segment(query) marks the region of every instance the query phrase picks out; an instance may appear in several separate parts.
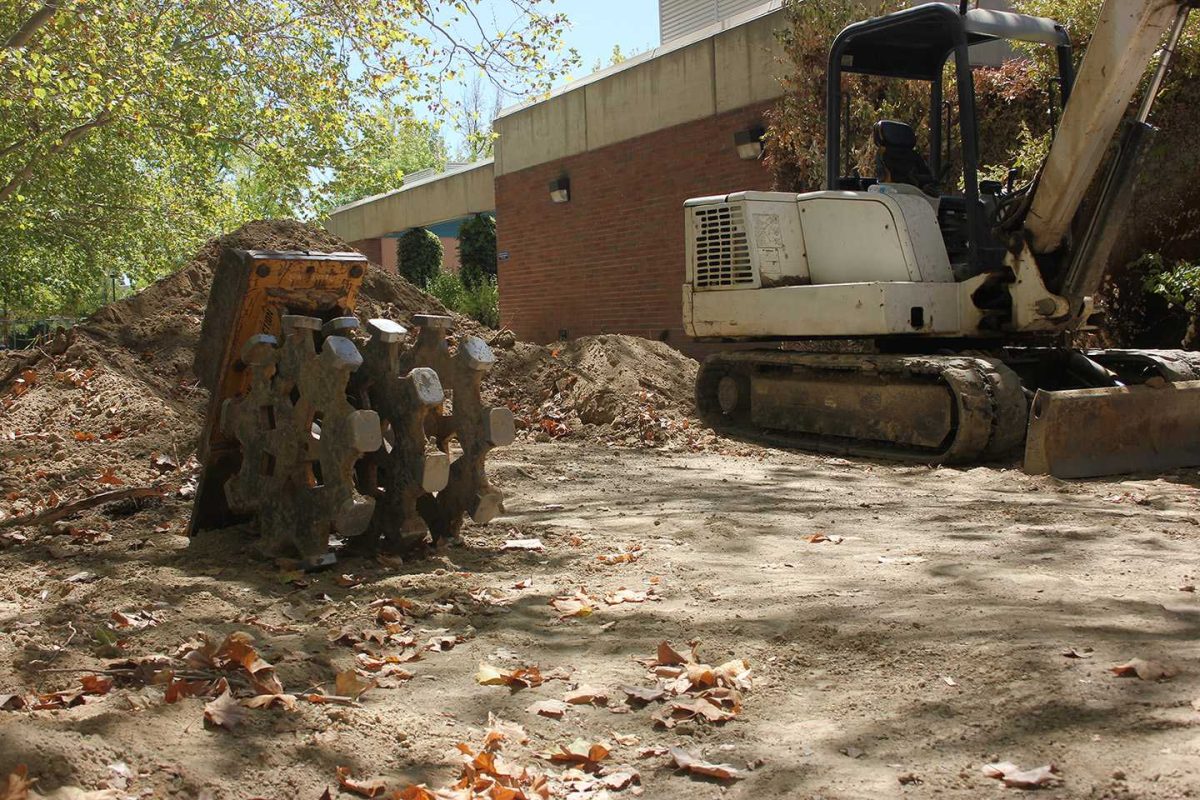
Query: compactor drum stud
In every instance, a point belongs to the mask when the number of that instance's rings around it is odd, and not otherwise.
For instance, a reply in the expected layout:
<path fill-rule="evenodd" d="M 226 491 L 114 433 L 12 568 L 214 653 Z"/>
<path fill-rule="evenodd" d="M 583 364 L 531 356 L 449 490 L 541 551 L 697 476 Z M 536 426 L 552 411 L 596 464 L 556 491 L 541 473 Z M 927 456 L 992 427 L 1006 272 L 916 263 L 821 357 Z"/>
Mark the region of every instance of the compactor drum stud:
<path fill-rule="evenodd" d="M 417 337 L 392 320 L 371 319 L 363 333 L 351 310 L 366 261 L 356 254 L 273 253 L 229 251 L 215 279 L 201 348 L 218 347 L 221 361 L 210 351 L 202 358 L 213 395 L 201 450 L 202 468 L 192 520 L 192 532 L 252 519 L 260 532 L 260 549 L 270 555 L 297 555 L 310 564 L 329 562 L 331 539 L 354 537 L 362 550 L 405 552 L 458 535 L 465 515 L 486 523 L 502 511 L 502 494 L 488 483 L 484 470 L 486 455 L 495 446 L 511 443 L 516 430 L 510 410 L 485 406 L 480 395 L 481 382 L 495 357 L 480 338 L 467 335 L 453 348 L 448 340 L 450 317 L 416 315 Z M 451 460 L 451 441 L 457 442 L 462 454 Z M 236 351 L 233 337 L 247 333 Z"/>

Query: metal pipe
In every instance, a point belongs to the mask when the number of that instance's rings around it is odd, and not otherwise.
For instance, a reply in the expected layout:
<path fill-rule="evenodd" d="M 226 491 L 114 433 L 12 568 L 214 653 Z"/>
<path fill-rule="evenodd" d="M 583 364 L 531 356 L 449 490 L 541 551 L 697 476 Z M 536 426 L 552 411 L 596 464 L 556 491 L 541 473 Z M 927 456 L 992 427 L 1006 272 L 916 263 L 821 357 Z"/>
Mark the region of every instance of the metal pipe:
<path fill-rule="evenodd" d="M 1136 121 L 1146 122 L 1152 109 L 1156 97 L 1164 80 L 1177 47 L 1191 10 L 1189 4 L 1181 4 L 1158 65 L 1139 110 Z"/>

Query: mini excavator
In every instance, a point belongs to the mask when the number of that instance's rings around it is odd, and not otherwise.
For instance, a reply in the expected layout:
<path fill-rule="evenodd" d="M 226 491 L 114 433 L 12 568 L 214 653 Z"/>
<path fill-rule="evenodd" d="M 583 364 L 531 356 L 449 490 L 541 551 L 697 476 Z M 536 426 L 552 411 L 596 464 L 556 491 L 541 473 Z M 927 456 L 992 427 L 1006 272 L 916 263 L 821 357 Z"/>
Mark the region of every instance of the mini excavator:
<path fill-rule="evenodd" d="M 1077 76 L 1067 31 L 1049 18 L 932 3 L 852 24 L 837 35 L 829 53 L 826 108 L 826 190 L 806 193 L 746 192 L 688 200 L 684 208 L 688 253 L 683 298 L 685 330 L 700 342 L 809 341 L 791 348 L 734 350 L 709 356 L 698 374 L 696 395 L 700 413 L 715 427 L 781 446 L 934 463 L 967 463 L 1010 456 L 1024 444 L 1025 471 L 1070 478 L 1200 465 L 1200 352 L 1083 349 L 1070 344 L 1094 319 L 1094 302 L 1119 230 L 1126 220 L 1140 160 L 1154 133 L 1148 117 L 1195 0 L 1105 0 Z M 1048 157 L 1026 186 L 981 180 L 971 47 L 999 40 L 1053 48 L 1062 108 Z M 850 173 L 844 74 L 925 83 L 930 103 L 913 121 L 879 120 L 872 129 L 878 175 L 869 179 Z M 1166 42 L 1137 114 L 1123 119 L 1164 37 Z M 821 339 L 865 339 L 867 353 L 820 352 Z M 962 166 L 954 192 L 942 185 L 948 153 Z M 958 111 L 957 124 L 943 125 L 944 87 Z M 1118 144 L 1105 176 L 1097 176 L 1119 128 Z M 1094 179 L 1099 192 L 1088 215 L 1081 212 Z"/>
<path fill-rule="evenodd" d="M 502 494 L 486 480 L 485 459 L 492 447 L 510 444 L 516 435 L 511 410 L 483 404 L 480 383 L 495 359 L 486 342 L 472 335 L 451 337 L 451 317 L 413 314 L 414 335 L 396 321 L 372 318 L 363 327 L 353 313 L 368 261 L 359 253 L 278 252 L 226 249 L 215 273 L 195 361 L 195 371 L 211 397 L 200 445 L 201 470 L 190 525 L 190 533 L 248 523 L 257 530 L 259 548 L 266 556 L 295 558 L 307 568 L 333 563 L 335 538 L 362 552 L 410 553 L 458 534 L 465 516 L 484 524 L 502 511 Z"/>

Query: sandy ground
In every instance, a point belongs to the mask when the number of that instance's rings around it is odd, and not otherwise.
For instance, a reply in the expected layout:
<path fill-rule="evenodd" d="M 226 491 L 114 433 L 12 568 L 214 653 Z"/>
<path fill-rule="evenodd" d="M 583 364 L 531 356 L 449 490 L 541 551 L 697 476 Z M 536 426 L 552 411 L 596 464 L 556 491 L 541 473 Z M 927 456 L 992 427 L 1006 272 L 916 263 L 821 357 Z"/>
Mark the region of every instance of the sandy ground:
<path fill-rule="evenodd" d="M 0 696 L 69 688 L 82 670 L 104 667 L 95 633 L 118 611 L 147 610 L 158 624 L 119 631 L 123 656 L 170 654 L 188 639 L 247 630 L 289 693 L 309 693 L 354 662 L 355 649 L 329 639 L 340 631 L 377 628 L 372 600 L 402 596 L 416 604 L 408 624 L 416 638 L 461 637 L 452 648 L 403 665 L 415 677 L 364 693 L 355 707 L 311 704 L 251 711 L 233 731 L 204 725 L 201 698 L 164 703 L 162 686 L 120 686 L 77 707 L 46 711 L 0 711 L 0 776 L 23 763 L 43 786 L 118 787 L 117 797 L 319 798 L 327 786 L 338 797 L 337 766 L 398 788 L 415 782 L 444 787 L 460 775 L 457 743 L 479 744 L 492 713 L 526 728 L 529 743 L 507 742 L 503 754 L 515 763 L 558 773 L 536 754 L 579 738 L 611 744 L 608 762 L 638 769 L 644 798 L 768 798 L 993 797 L 1022 794 L 980 773 L 986 761 L 1057 766 L 1062 783 L 1041 796 L 1069 798 L 1184 798 L 1200 792 L 1200 603 L 1191 587 L 1200 573 L 1199 472 L 1159 478 L 1065 483 L 997 468 L 928 469 L 764 451 L 742 456 L 620 449 L 556 442 L 519 444 L 493 455 L 491 472 L 508 497 L 508 515 L 488 526 L 467 528 L 465 543 L 409 565 L 346 558 L 334 571 L 299 577 L 253 556 L 252 542 L 236 529 L 189 542 L 181 533 L 189 501 L 177 496 L 142 506 L 120 504 L 75 525 L 101 535 L 25 531 L 28 540 L 0 543 Z M 744 657 L 754 676 L 740 715 L 721 725 L 688 722 L 664 731 L 650 720 L 659 704 L 630 710 L 616 686 L 652 684 L 642 663 L 663 639 L 686 651 L 690 639 L 709 665 Z M 582 588 L 597 599 L 621 587 L 658 593 L 660 600 L 610 606 L 600 601 L 591 616 L 561 620 L 547 600 Z M 685 776 L 645 749 L 673 746 L 740 769 L 743 779 L 727 784 Z M 507 669 L 531 663 L 569 677 L 518 690 L 475 682 L 480 661 Z M 608 688 L 611 708 L 577 705 L 556 721 L 526 711 L 535 700 L 560 699 L 578 684 Z M 1134 657 L 1162 662 L 1179 673 L 1162 682 L 1116 677 L 1108 669 Z M 503 541 L 529 536 L 544 542 L 541 551 L 501 551 Z M 597 558 L 636 547 L 638 560 L 608 566 Z"/>

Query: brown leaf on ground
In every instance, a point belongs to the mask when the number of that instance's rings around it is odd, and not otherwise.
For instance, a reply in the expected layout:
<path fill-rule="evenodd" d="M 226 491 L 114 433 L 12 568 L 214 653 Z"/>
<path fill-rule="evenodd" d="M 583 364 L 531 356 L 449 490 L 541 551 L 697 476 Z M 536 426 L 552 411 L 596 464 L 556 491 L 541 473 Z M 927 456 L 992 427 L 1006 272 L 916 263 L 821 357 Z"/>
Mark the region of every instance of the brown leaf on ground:
<path fill-rule="evenodd" d="M 547 699 L 535 702 L 526 708 L 527 712 L 555 719 L 561 719 L 570 706 L 566 703 L 562 701 L 553 699 Z"/>
<path fill-rule="evenodd" d="M 28 778 L 28 770 L 24 764 L 19 764 L 6 778 L 4 784 L 0 786 L 0 800 L 26 800 L 29 795 L 29 790 L 34 781 Z"/>
<path fill-rule="evenodd" d="M 642 749 L 637 754 L 638 758 L 645 758 L 656 757 L 666 755 L 669 751 L 668 747 L 658 746 L 650 746 Z"/>
<path fill-rule="evenodd" d="M 475 679 L 481 685 L 504 685 L 516 689 L 527 688 L 537 686 L 545 681 L 537 666 L 508 669 L 502 669 L 481 661 Z"/>
<path fill-rule="evenodd" d="M 493 606 L 507 606 L 512 602 L 512 598 L 506 595 L 499 589 L 492 587 L 484 587 L 469 593 L 469 597 L 475 602 L 482 605 Z"/>
<path fill-rule="evenodd" d="M 1158 662 L 1136 658 L 1125 663 L 1111 667 L 1110 672 L 1119 677 L 1130 677 L 1135 676 L 1142 680 L 1153 681 L 1168 679 L 1178 674 L 1178 669 Z"/>
<path fill-rule="evenodd" d="M 615 791 L 621 791 L 635 784 L 640 784 L 640 773 L 631 767 L 622 766 L 602 769 L 601 775 L 605 788 Z"/>
<path fill-rule="evenodd" d="M 1061 655 L 1066 658 L 1077 659 L 1083 659 L 1092 657 L 1093 653 L 1086 650 L 1081 652 L 1075 648 L 1066 648 L 1061 651 Z"/>
<path fill-rule="evenodd" d="M 113 687 L 113 680 L 107 676 L 95 675 L 85 675 L 80 678 L 81 685 L 85 692 L 89 694 L 102 695 L 107 694 Z"/>
<path fill-rule="evenodd" d="M 1022 770 L 1016 765 L 1010 762 L 988 763 L 981 768 L 984 776 L 1001 780 L 1007 787 L 1023 789 L 1037 789 L 1054 785 L 1061 781 L 1057 774 L 1058 770 L 1055 765 L 1051 764 L 1029 770 Z"/>
<path fill-rule="evenodd" d="M 533 586 L 533 578 L 531 577 L 515 583 L 512 588 L 515 589 L 522 590 L 530 588 Z"/>
<path fill-rule="evenodd" d="M 598 555 L 596 558 L 597 562 L 607 565 L 615 565 L 625 563 L 631 563 L 637 560 L 642 555 L 640 546 L 635 545 L 627 551 L 623 551 L 615 553 Z"/>
<path fill-rule="evenodd" d="M 521 539 L 510 539 L 503 542 L 501 549 L 506 551 L 519 550 L 526 550 L 539 551 L 545 549 L 539 538 L 523 538 Z"/>
<path fill-rule="evenodd" d="M 643 705 L 664 699 L 666 695 L 666 691 L 660 687 L 643 687 L 623 685 L 618 688 L 626 694 L 629 700 Z"/>
<path fill-rule="evenodd" d="M 438 800 L 438 796 L 434 793 L 424 784 L 418 785 L 411 785 L 391 794 L 388 800 Z"/>
<path fill-rule="evenodd" d="M 594 612 L 596 602 L 581 590 L 570 596 L 557 597 L 550 600 L 549 604 L 559 615 L 559 619 L 564 619 L 572 617 L 586 617 Z"/>
<path fill-rule="evenodd" d="M 607 705 L 608 697 L 608 690 L 602 687 L 584 684 L 579 686 L 574 690 L 569 692 L 563 697 L 563 701 L 572 705 L 581 705 L 592 704 L 602 706 Z"/>
<path fill-rule="evenodd" d="M 148 627 L 156 626 L 158 622 L 150 612 L 143 610 L 137 610 L 128 612 L 114 611 L 110 616 L 118 628 L 131 628 L 138 630 Z"/>
<path fill-rule="evenodd" d="M 7 694 L 5 695 L 0 695 L 0 711 L 8 711 L 21 710 L 28 707 L 28 703 L 23 696 L 14 694 Z"/>
<path fill-rule="evenodd" d="M 231 693 L 227 690 L 218 697 L 205 705 L 204 710 L 204 719 L 206 723 L 232 730 L 245 719 L 246 709 L 234 699 Z"/>
<path fill-rule="evenodd" d="M 699 775 L 725 781 L 738 779 L 742 777 L 738 770 L 731 765 L 710 763 L 699 758 L 678 747 L 671 747 L 669 751 L 674 765 L 679 769 L 694 775 Z"/>
<path fill-rule="evenodd" d="M 529 742 L 529 736 L 521 725 L 501 719 L 492 712 L 488 714 L 488 729 L 485 736 L 484 749 L 491 751 L 499 748 L 500 743 L 508 741 L 524 744 Z"/>
<path fill-rule="evenodd" d="M 616 591 L 606 594 L 604 598 L 606 604 L 611 605 L 618 605 L 624 603 L 641 603 L 653 598 L 650 593 L 620 587 Z"/>
<path fill-rule="evenodd" d="M 100 476 L 96 480 L 102 484 L 117 486 L 122 485 L 126 482 L 115 475 L 114 468 L 110 466 L 105 468 Z"/>
<path fill-rule="evenodd" d="M 242 701 L 242 705 L 250 709 L 265 709 L 274 706 L 278 706 L 287 711 L 295 711 L 297 707 L 297 700 L 296 696 L 289 694 L 263 694 Z"/>
<path fill-rule="evenodd" d="M 167 684 L 164 694 L 164 702 L 169 704 L 174 703 L 181 699 L 198 696 L 217 696 L 228 689 L 228 682 L 223 678 L 217 681 L 172 679 Z"/>
<path fill-rule="evenodd" d="M 352 793 L 369 798 L 375 798 L 387 791 L 386 782 L 380 778 L 368 781 L 353 780 L 349 767 L 337 766 L 336 771 L 337 780 L 342 788 Z"/>
<path fill-rule="evenodd" d="M 579 765 L 583 769 L 591 771 L 599 767 L 599 762 L 607 758 L 611 751 L 611 746 L 606 742 L 598 742 L 592 743 L 582 738 L 578 738 L 568 745 L 560 745 L 557 750 L 549 752 L 546 756 L 553 763 L 566 763 Z"/>
<path fill-rule="evenodd" d="M 366 679 L 359 676 L 356 670 L 350 669 L 338 672 L 335 677 L 335 691 L 337 696 L 349 697 L 356 700 L 364 693 L 377 685 L 374 680 Z"/>
<path fill-rule="evenodd" d="M 831 536 L 819 533 L 805 537 L 806 541 L 810 543 L 815 543 L 830 542 L 836 544 L 840 544 L 845 538 L 837 535 Z"/>
<path fill-rule="evenodd" d="M 656 724 L 668 729 L 672 728 L 680 722 L 698 719 L 716 724 L 722 723 L 734 718 L 737 714 L 737 710 L 724 708 L 721 703 L 706 697 L 698 697 L 670 701 L 651 717 Z"/>
<path fill-rule="evenodd" d="M 274 667 L 260 657 L 256 650 L 252 647 L 253 637 L 244 632 L 234 632 L 227 637 L 217 651 L 214 658 L 220 664 L 223 659 L 225 667 L 240 666 L 249 674 L 251 682 L 258 694 L 283 694 L 283 687 L 274 673 Z"/>
<path fill-rule="evenodd" d="M 334 580 L 337 585 L 344 588 L 353 588 L 362 584 L 364 579 L 361 577 L 346 573 L 348 574 L 340 574 L 335 576 Z"/>
<path fill-rule="evenodd" d="M 303 696 L 306 701 L 315 704 L 327 704 L 353 706 L 359 705 L 353 697 L 311 693 Z"/>
<path fill-rule="evenodd" d="M 691 658 L 686 658 L 677 651 L 667 641 L 661 641 L 657 648 L 656 657 L 650 666 L 670 666 L 683 665 L 691 662 L 695 663 L 694 650 Z"/>

